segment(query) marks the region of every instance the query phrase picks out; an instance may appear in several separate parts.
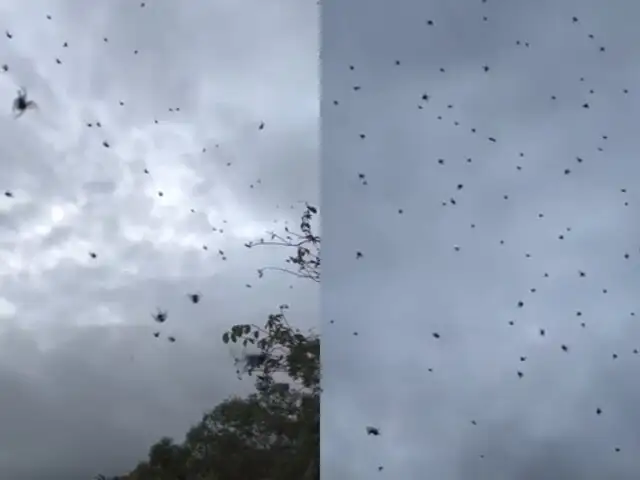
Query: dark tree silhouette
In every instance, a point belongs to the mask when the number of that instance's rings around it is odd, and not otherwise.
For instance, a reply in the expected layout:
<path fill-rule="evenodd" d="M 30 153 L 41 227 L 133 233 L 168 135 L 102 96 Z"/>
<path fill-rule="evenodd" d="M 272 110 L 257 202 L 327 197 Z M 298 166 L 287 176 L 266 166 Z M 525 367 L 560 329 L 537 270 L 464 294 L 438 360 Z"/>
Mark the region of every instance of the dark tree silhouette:
<path fill-rule="evenodd" d="M 150 448 L 148 457 L 126 476 L 114 477 L 120 480 L 319 480 L 319 403 L 321 390 L 320 381 L 320 336 L 312 331 L 304 332 L 291 325 L 286 315 L 289 306 L 280 304 L 277 313 L 269 315 L 264 325 L 236 324 L 223 334 L 222 343 L 234 343 L 253 347 L 257 352 L 236 360 L 238 376 L 248 375 L 254 377 L 256 391 L 246 398 L 236 397 L 229 398 L 204 415 L 200 421 L 188 431 L 183 442 L 177 445 L 170 437 L 162 438 Z M 313 217 L 318 213 L 315 207 L 307 205 L 301 220 L 300 233 L 293 233 L 287 228 L 284 235 L 269 232 L 271 240 L 247 244 L 248 247 L 273 245 L 295 249 L 296 253 L 288 258 L 287 262 L 296 266 L 296 270 L 274 267 L 263 269 L 278 270 L 316 282 L 320 282 L 320 237 L 312 232 Z"/>

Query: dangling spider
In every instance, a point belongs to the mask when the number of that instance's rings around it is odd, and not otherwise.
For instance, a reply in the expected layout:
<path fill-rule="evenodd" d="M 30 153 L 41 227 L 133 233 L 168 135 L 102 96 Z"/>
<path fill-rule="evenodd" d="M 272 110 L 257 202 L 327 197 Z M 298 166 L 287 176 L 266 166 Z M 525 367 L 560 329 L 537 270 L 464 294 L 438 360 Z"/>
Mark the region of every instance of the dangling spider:
<path fill-rule="evenodd" d="M 27 93 L 26 88 L 23 87 L 18 90 L 17 95 L 18 95 L 14 100 L 12 109 L 15 117 L 16 118 L 20 117 L 26 110 L 38 108 L 37 104 L 33 101 L 27 99 Z"/>
<path fill-rule="evenodd" d="M 261 352 L 247 353 L 245 347 L 239 357 L 237 357 L 230 351 L 232 357 L 237 368 L 236 373 L 240 380 L 242 376 L 245 373 L 251 376 L 255 370 L 259 370 L 265 367 L 266 362 L 270 357 L 267 353 Z"/>
<path fill-rule="evenodd" d="M 243 353 L 242 358 L 236 359 L 234 363 L 237 365 L 242 363 L 242 367 L 237 369 L 236 372 L 239 380 L 244 372 L 250 376 L 251 376 L 255 370 L 259 369 L 265 366 L 265 364 L 269 357 L 266 353 L 260 352 L 262 353 Z"/>

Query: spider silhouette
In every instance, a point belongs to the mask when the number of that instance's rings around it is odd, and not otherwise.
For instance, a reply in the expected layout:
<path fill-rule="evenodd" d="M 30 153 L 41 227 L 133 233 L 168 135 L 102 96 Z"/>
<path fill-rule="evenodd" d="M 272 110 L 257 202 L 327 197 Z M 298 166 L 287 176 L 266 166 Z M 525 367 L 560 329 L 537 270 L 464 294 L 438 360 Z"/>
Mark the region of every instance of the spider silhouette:
<path fill-rule="evenodd" d="M 239 357 L 237 357 L 230 351 L 231 355 L 237 368 L 236 373 L 239 379 L 245 373 L 251 376 L 256 370 L 260 370 L 266 367 L 267 362 L 270 358 L 269 354 L 262 352 L 247 352 L 245 347 Z"/>
<path fill-rule="evenodd" d="M 14 118 L 19 118 L 26 110 L 38 108 L 37 104 L 32 100 L 28 100 L 26 88 L 22 87 L 17 91 L 17 96 L 14 100 L 12 109 L 14 114 Z"/>
<path fill-rule="evenodd" d="M 158 312 L 154 314 L 152 314 L 152 316 L 157 323 L 163 323 L 166 321 L 167 317 L 167 313 L 166 311 L 158 310 Z"/>

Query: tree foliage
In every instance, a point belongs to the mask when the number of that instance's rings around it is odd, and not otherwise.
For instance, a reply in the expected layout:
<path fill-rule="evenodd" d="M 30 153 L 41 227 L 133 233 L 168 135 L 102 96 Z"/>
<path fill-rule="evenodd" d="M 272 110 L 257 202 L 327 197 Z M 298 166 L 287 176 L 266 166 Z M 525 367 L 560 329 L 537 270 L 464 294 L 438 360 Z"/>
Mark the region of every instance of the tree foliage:
<path fill-rule="evenodd" d="M 316 333 L 302 331 L 292 326 L 287 317 L 288 305 L 280 305 L 276 313 L 269 315 L 264 325 L 242 324 L 233 325 L 222 337 L 223 343 L 235 343 L 252 348 L 256 352 L 237 360 L 238 375 L 251 375 L 255 380 L 255 392 L 245 398 L 233 397 L 226 400 L 204 415 L 200 421 L 189 430 L 183 442 L 177 445 L 171 438 L 162 438 L 150 448 L 147 460 L 141 462 L 129 475 L 115 478 L 133 480 L 319 480 L 320 338 Z M 317 209 L 308 204 L 301 218 L 300 232 L 295 233 L 286 227 L 284 235 L 269 232 L 270 239 L 245 244 L 249 248 L 272 245 L 286 247 L 295 251 L 286 261 L 294 268 L 266 267 L 258 271 L 263 276 L 265 270 L 277 270 L 316 282 L 320 282 L 320 236 L 314 234 L 312 226 Z"/>

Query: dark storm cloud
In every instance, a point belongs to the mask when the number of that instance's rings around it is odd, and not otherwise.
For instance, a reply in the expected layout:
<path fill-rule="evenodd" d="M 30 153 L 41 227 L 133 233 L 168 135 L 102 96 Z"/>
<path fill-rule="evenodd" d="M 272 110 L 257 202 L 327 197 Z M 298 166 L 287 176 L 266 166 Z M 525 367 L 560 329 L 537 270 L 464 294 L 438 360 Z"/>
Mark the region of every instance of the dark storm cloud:
<path fill-rule="evenodd" d="M 178 439 L 184 433 L 185 427 L 194 422 L 202 412 L 202 399 L 207 398 L 214 403 L 225 398 L 221 384 L 233 385 L 233 370 L 219 368 L 213 373 L 211 367 L 229 360 L 222 351 L 213 349 L 214 338 L 202 346 L 191 340 L 187 346 L 152 344 L 148 341 L 149 333 L 146 328 L 106 327 L 75 328 L 50 333 L 65 339 L 45 353 L 34 343 L 32 332 L 9 331 L 3 334 L 3 366 L 0 382 L 4 396 L 2 450 L 7 455 L 2 467 L 8 478 L 40 478 L 38 468 L 45 468 L 55 477 L 82 478 L 77 474 L 84 472 L 85 478 L 98 471 L 112 471 L 116 465 L 130 465 L 140 459 L 142 445 L 149 445 L 162 435 L 175 435 Z M 213 374 L 216 383 L 203 384 L 202 379 Z M 24 457 L 31 458 L 31 472 L 26 469 Z"/>
<path fill-rule="evenodd" d="M 420 2 L 325 3 L 323 13 L 323 187 L 330 195 L 324 195 L 324 315 L 336 321 L 324 330 L 323 473 L 335 479 L 377 478 L 511 479 L 634 478 L 638 469 L 633 407 L 640 394 L 630 381 L 639 363 L 636 288 L 639 256 L 637 210 L 640 197 L 632 182 L 638 173 L 634 78 L 640 70 L 631 49 L 638 42 L 631 2 L 615 11 L 587 2 L 475 2 L 427 4 Z M 366 436 L 367 424 L 380 427 L 380 437 Z"/>
<path fill-rule="evenodd" d="M 236 380 L 232 356 L 242 353 L 221 345 L 221 333 L 233 323 L 261 323 L 282 303 L 291 303 L 291 320 L 303 327 L 317 324 L 316 289 L 281 274 L 258 280 L 256 268 L 279 264 L 291 252 L 268 248 L 247 250 L 242 244 L 298 218 L 304 200 L 317 203 L 317 72 L 314 6 L 291 2 L 192 2 L 187 9 L 173 1 L 117 2 L 89 6 L 82 2 L 5 2 L 0 7 L 3 25 L 14 37 L 0 39 L 0 62 L 9 66 L 0 76 L 0 96 L 7 110 L 0 117 L 2 144 L 2 174 L 0 196 L 0 400 L 0 477 L 18 480 L 53 478 L 85 480 L 97 473 L 122 474 L 144 458 L 150 445 L 165 434 L 180 440 L 190 425 L 230 394 L 247 392 L 250 386 Z M 10 114 L 11 102 L 20 85 L 40 107 L 16 120 Z M 169 311 L 168 321 L 159 327 L 150 316 L 158 307 Z M 197 291 L 203 295 L 200 305 L 191 304 L 186 294 Z"/>

